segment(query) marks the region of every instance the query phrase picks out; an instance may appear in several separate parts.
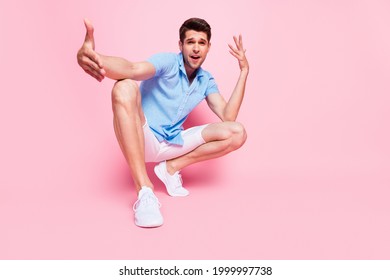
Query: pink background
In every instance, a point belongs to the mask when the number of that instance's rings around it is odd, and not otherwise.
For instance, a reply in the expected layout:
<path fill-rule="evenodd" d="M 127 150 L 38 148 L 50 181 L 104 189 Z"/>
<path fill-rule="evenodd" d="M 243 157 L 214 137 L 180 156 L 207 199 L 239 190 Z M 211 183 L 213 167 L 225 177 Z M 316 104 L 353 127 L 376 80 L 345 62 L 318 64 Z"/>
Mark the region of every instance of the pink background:
<path fill-rule="evenodd" d="M 390 135 L 389 130 L 390 110 L 390 2 L 386 0 L 344 1 L 224 1 L 140 1 L 38 1 L 0 0 L 0 67 L 1 87 L 0 118 L 0 259 L 388 259 L 390 255 L 390 202 Z M 232 35 L 242 33 L 251 68 L 246 97 L 238 120 L 247 126 L 249 139 L 242 149 L 226 157 L 187 168 L 182 175 L 191 194 L 188 198 L 170 198 L 154 175 L 152 176 L 166 221 L 163 227 L 149 230 L 137 228 L 133 222 L 132 204 L 136 199 L 128 169 L 113 134 L 110 92 L 114 81 L 106 80 L 100 84 L 85 74 L 76 63 L 76 53 L 84 38 L 83 18 L 88 16 L 94 22 L 97 50 L 102 53 L 123 56 L 131 60 L 142 60 L 159 51 L 177 52 L 178 28 L 185 19 L 193 16 L 204 17 L 213 27 L 212 49 L 204 66 L 214 74 L 224 95 L 228 98 L 238 75 L 237 61 L 228 53 L 227 43 L 232 42 Z M 203 103 L 192 116 L 191 123 L 202 123 L 216 120 Z"/>

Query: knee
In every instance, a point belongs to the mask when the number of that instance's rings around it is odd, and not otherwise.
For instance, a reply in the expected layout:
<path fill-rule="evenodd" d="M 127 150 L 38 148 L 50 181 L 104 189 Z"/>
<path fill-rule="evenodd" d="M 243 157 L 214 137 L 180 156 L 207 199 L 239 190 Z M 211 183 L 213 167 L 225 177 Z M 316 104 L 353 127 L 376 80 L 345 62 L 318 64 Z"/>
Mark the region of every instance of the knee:
<path fill-rule="evenodd" d="M 233 124 L 232 122 L 230 126 L 231 138 L 231 146 L 232 150 L 235 150 L 243 146 L 246 141 L 247 137 L 247 134 L 245 128 L 241 123 L 235 122 Z"/>
<path fill-rule="evenodd" d="M 112 101 L 113 105 L 118 105 L 118 104 L 122 105 L 127 104 L 133 104 L 137 102 L 139 93 L 139 89 L 138 85 L 135 81 L 127 79 L 124 80 L 118 81 L 117 81 L 114 86 L 112 90 Z"/>

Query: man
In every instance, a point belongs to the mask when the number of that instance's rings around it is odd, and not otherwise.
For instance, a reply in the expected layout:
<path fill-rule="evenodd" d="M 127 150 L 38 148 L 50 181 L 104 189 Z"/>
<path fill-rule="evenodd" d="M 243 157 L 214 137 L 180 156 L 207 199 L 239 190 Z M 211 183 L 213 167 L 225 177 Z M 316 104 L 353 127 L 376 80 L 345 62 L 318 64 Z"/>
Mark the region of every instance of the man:
<path fill-rule="evenodd" d="M 154 170 L 157 176 L 165 185 L 169 196 L 186 196 L 190 193 L 182 185 L 180 170 L 194 163 L 222 156 L 237 149 L 243 145 L 246 139 L 245 128 L 239 123 L 235 122 L 244 96 L 246 82 L 249 71 L 249 65 L 245 55 L 241 36 L 234 37 L 235 47 L 229 44 L 230 52 L 238 61 L 240 72 L 237 83 L 227 103 L 221 95 L 211 74 L 201 68 L 210 48 L 211 28 L 204 19 L 192 18 L 185 21 L 180 28 L 179 54 L 167 53 L 156 54 L 144 62 L 130 62 L 123 58 L 102 55 L 96 52 L 92 25 L 88 20 L 84 21 L 87 30 L 85 40 L 77 55 L 78 62 L 84 71 L 100 82 L 106 77 L 117 80 L 112 91 L 112 103 L 114 119 L 114 128 L 118 142 L 130 168 L 138 196 L 133 208 L 135 213 L 135 225 L 142 227 L 155 227 L 163 225 L 163 218 L 159 209 L 161 205 L 153 192 L 153 185 L 147 174 L 145 162 L 158 162 Z M 188 115 L 199 102 L 206 98 L 208 106 L 221 120 L 221 122 L 203 125 L 184 130 L 182 126 Z M 139 87 L 137 81 L 143 81 Z"/>

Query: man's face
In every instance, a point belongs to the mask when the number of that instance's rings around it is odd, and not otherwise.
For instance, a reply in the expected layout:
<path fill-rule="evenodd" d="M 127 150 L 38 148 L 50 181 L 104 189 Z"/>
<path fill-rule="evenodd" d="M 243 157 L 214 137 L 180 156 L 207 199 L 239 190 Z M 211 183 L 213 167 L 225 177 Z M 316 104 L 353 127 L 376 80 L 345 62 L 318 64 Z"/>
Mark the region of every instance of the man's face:
<path fill-rule="evenodd" d="M 185 34 L 186 34 L 185 38 L 183 42 L 179 41 L 179 46 L 181 51 L 183 55 L 184 65 L 188 75 L 192 75 L 202 64 L 206 58 L 208 52 L 210 47 L 210 43 L 207 39 L 207 34 L 204 32 L 200 32 L 192 30 L 188 30 Z"/>

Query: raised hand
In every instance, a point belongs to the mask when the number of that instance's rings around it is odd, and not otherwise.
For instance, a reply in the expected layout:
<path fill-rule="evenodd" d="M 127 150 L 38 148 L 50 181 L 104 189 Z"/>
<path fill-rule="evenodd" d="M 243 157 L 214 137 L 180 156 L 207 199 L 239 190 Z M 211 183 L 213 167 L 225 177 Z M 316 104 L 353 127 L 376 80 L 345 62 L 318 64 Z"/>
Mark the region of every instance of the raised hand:
<path fill-rule="evenodd" d="M 102 61 L 99 55 L 95 51 L 95 45 L 93 33 L 94 29 L 90 21 L 84 18 L 84 22 L 86 29 L 86 33 L 84 42 L 77 54 L 77 59 L 78 63 L 83 70 L 90 75 L 100 82 L 104 79 L 105 73 L 103 66 Z"/>
<path fill-rule="evenodd" d="M 238 36 L 240 37 L 233 36 L 233 39 L 235 43 L 236 47 L 234 47 L 230 44 L 228 44 L 229 48 L 230 48 L 229 52 L 236 58 L 237 58 L 239 65 L 241 71 L 249 71 L 249 64 L 245 55 L 246 50 L 244 49 L 241 35 Z"/>

